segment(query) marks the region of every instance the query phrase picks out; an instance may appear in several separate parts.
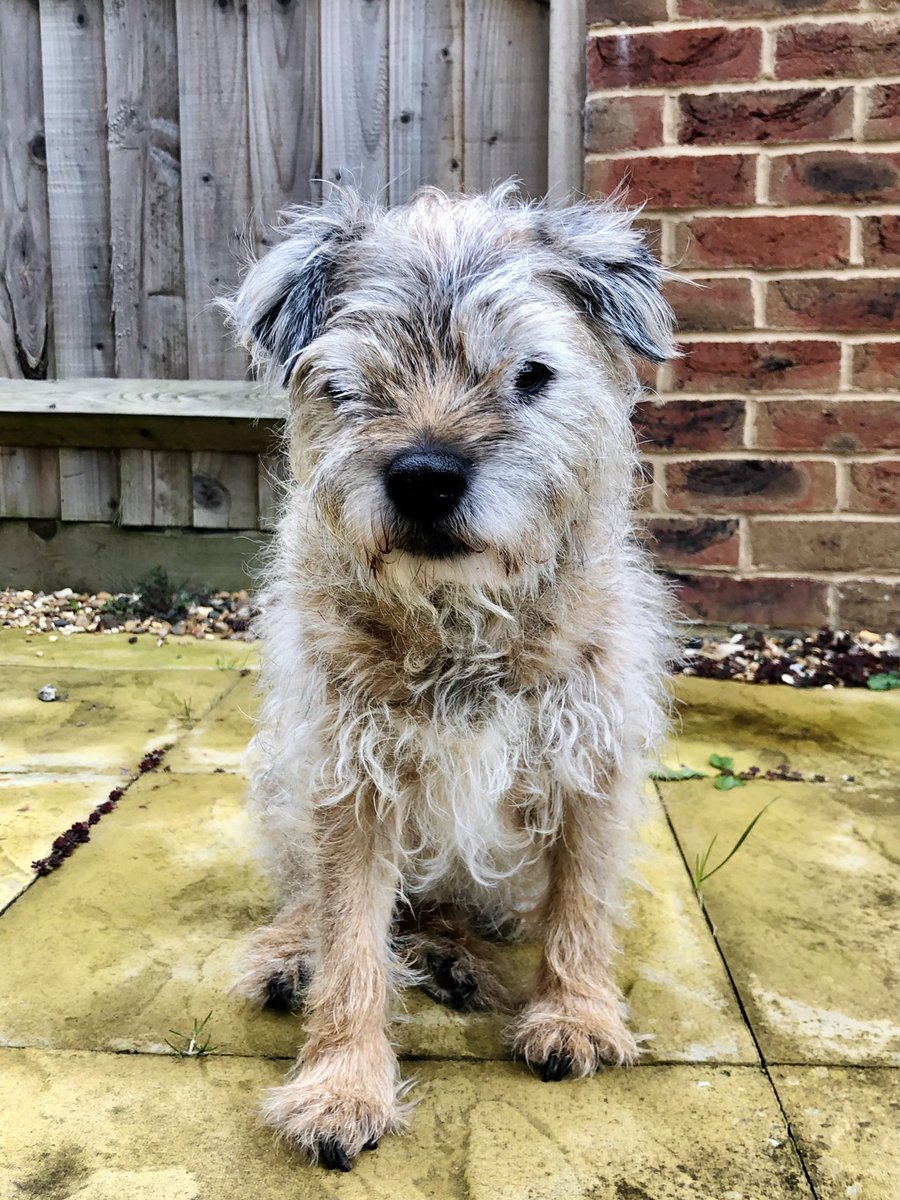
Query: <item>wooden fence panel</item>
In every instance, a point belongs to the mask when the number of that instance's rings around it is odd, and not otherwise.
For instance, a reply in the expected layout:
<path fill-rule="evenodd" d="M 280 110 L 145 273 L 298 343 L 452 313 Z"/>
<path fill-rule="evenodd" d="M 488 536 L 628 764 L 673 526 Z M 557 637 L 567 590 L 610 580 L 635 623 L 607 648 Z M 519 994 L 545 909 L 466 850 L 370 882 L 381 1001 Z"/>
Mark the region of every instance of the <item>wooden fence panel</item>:
<path fill-rule="evenodd" d="M 174 0 L 121 0 L 120 4 L 108 5 L 105 13 L 113 303 L 117 374 L 127 377 L 176 377 L 188 374 L 180 171 L 178 69 Z"/>
<path fill-rule="evenodd" d="M 192 457 L 193 517 L 192 523 L 195 527 L 211 529 L 256 529 L 258 522 L 258 458 L 254 455 L 235 453 L 193 452 Z"/>
<path fill-rule="evenodd" d="M 246 372 L 246 353 L 232 345 L 213 300 L 235 285 L 239 272 L 239 253 L 246 236 L 250 212 L 250 183 L 246 65 L 246 6 L 236 0 L 224 0 L 220 3 L 177 0 L 177 13 L 182 161 L 182 197 L 185 238 L 185 284 L 188 320 L 188 362 L 191 377 L 241 378 Z"/>
<path fill-rule="evenodd" d="M 388 0 L 325 0 L 322 9 L 321 38 L 323 125 L 322 137 L 323 177 L 328 181 L 354 185 L 367 195 L 382 195 L 388 180 Z"/>
<path fill-rule="evenodd" d="M 60 505 L 61 516 L 64 521 L 111 521 L 116 517 L 119 505 L 119 485 L 118 452 L 114 450 L 100 450 L 59 448 Z"/>
<path fill-rule="evenodd" d="M 0 375 L 32 378 L 45 376 L 47 370 L 50 259 L 39 13 L 35 4 L 14 4 L 4 9 L 0 56 L 0 112 L 4 116 L 0 133 L 0 281 Z"/>
<path fill-rule="evenodd" d="M 463 37 L 464 0 L 391 0 L 390 12 L 389 160 L 390 164 L 389 197 L 391 204 L 401 203 L 422 184 L 432 184 L 450 191 L 460 188 L 463 170 L 464 62 Z"/>
<path fill-rule="evenodd" d="M 178 451 L 155 451 L 123 449 L 120 454 L 121 499 L 120 504 L 120 523 L 126 526 L 189 527 L 192 521 L 191 468 L 190 453 Z"/>
<path fill-rule="evenodd" d="M 261 1 L 248 10 L 248 60 L 250 164 L 254 232 L 259 251 L 267 244 L 266 231 L 284 206 L 294 203 L 308 203 L 319 199 L 321 167 L 321 94 L 319 52 L 319 0 L 302 0 L 286 5 L 276 0 Z"/>
<path fill-rule="evenodd" d="M 116 373 L 110 271 L 109 186 L 106 144 L 106 97 L 102 0 L 43 0 L 40 6 L 44 104 L 48 173 L 54 328 L 57 368 L 60 376 L 104 376 Z"/>
<path fill-rule="evenodd" d="M 0 515 L 11 518 L 57 518 L 60 514 L 59 452 L 55 449 L 28 447 L 0 447 Z"/>
<path fill-rule="evenodd" d="M 547 187 L 547 148 L 549 7 L 538 0 L 466 0 L 465 27 L 465 184 L 468 190 L 480 190 L 511 177 L 519 177 L 529 195 L 540 196 Z"/>

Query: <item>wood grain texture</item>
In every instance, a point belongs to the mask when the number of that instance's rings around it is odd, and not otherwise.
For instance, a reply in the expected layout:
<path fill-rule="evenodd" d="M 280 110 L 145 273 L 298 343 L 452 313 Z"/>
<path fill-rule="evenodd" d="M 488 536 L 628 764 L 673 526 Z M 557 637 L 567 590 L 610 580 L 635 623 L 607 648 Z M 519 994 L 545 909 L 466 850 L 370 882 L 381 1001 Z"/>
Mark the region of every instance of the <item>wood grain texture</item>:
<path fill-rule="evenodd" d="M 239 378 L 246 373 L 246 354 L 233 345 L 213 300 L 234 287 L 238 277 L 239 255 L 246 236 L 251 206 L 246 66 L 246 5 L 239 0 L 177 0 L 177 13 L 185 267 L 189 372 L 192 377 Z"/>
<path fill-rule="evenodd" d="M 57 518 L 60 514 L 59 454 L 56 449 L 26 447 L 0 447 L 0 518 Z"/>
<path fill-rule="evenodd" d="M 551 199 L 562 203 L 570 192 L 580 192 L 583 184 L 584 156 L 584 139 L 583 118 L 586 88 L 585 59 L 586 0 L 552 0 L 550 11 L 548 82 L 548 189 Z"/>
<path fill-rule="evenodd" d="M 466 0 L 465 23 L 465 185 L 468 190 L 482 190 L 511 177 L 518 177 L 528 195 L 540 196 L 547 187 L 547 157 L 549 6 L 539 0 Z"/>
<path fill-rule="evenodd" d="M 119 0 L 105 8 L 105 33 L 110 191 L 111 257 L 116 373 L 126 376 L 183 377 L 188 370 L 184 284 L 184 253 L 182 227 L 178 76 L 175 12 L 175 0 Z"/>
<path fill-rule="evenodd" d="M 248 381 L 108 379 L 17 381 L 0 379 L 0 412 L 111 414 L 231 417 L 247 420 L 286 415 L 289 403 L 284 395 L 273 394 Z"/>
<path fill-rule="evenodd" d="M 39 13 L 32 0 L 6 0 L 0 44 L 0 278 L 0 376 L 38 378 L 46 375 L 50 278 L 50 257 Z"/>
<path fill-rule="evenodd" d="M 290 204 L 315 202 L 319 197 L 318 179 L 321 174 L 321 99 L 319 57 L 319 0 L 260 0 L 248 9 L 247 50 L 251 193 L 257 253 L 268 244 L 267 230 L 283 207 Z"/>
<path fill-rule="evenodd" d="M 59 376 L 111 375 L 115 360 L 110 267 L 109 187 L 106 139 L 106 98 L 102 0 L 42 0 L 40 7 L 44 105 L 47 155 L 55 354 Z"/>
<path fill-rule="evenodd" d="M 169 451 L 151 451 L 127 449 L 120 452 L 121 497 L 120 504 L 120 523 L 126 526 L 189 527 L 192 519 L 191 468 L 190 456 L 187 452 Z"/>
<path fill-rule="evenodd" d="M 388 0 L 326 0 L 322 7 L 321 24 L 322 99 L 323 111 L 322 140 L 322 175 L 326 181 L 355 185 L 365 195 L 380 196 L 388 183 Z"/>
<path fill-rule="evenodd" d="M 392 0 L 389 15 L 389 197 L 391 204 L 401 203 L 423 184 L 435 185 L 449 191 L 457 190 L 462 182 L 464 95 L 464 61 L 463 38 L 464 0 Z"/>
<path fill-rule="evenodd" d="M 60 506 L 61 516 L 64 521 L 109 521 L 115 518 L 119 503 L 119 477 L 117 452 L 113 450 L 77 449 L 61 448 L 59 452 Z"/>
<path fill-rule="evenodd" d="M 215 529 L 241 529 L 256 528 L 258 521 L 258 464 L 256 455 L 195 452 L 192 456 L 193 527 Z"/>

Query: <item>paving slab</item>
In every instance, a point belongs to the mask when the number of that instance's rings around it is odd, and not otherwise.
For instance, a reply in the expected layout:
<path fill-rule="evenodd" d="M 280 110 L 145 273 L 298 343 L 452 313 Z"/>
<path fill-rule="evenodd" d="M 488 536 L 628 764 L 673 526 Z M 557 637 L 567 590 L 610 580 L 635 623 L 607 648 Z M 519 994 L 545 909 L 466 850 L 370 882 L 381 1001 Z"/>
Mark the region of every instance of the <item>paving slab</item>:
<path fill-rule="evenodd" d="M 169 1029 L 189 1028 L 192 1020 L 211 1011 L 215 1042 L 227 1053 L 293 1056 L 302 1033 L 299 1019 L 255 1011 L 227 995 L 247 933 L 266 917 L 270 898 L 252 855 L 253 832 L 242 808 L 243 779 L 234 774 L 154 774 L 141 778 L 85 845 L 54 874 L 37 882 L 0 920 L 0 1043 L 58 1048 L 164 1052 Z M 756 1062 L 755 1051 L 665 822 L 659 813 L 646 829 L 648 890 L 637 889 L 619 974 L 630 1003 L 634 1029 L 649 1036 L 646 1055 L 650 1061 Z M 395 1030 L 402 1052 L 421 1057 L 499 1058 L 507 1055 L 502 1018 L 492 1014 L 458 1014 L 438 1005 L 417 990 L 405 993 L 406 1012 Z M 522 987 L 535 961 L 534 949 L 521 946 L 508 955 L 507 968 Z M 53 963 L 53 989 L 48 995 L 45 964 Z"/>
<path fill-rule="evenodd" d="M 169 636 L 162 640 L 149 633 L 128 634 L 124 632 L 104 633 L 46 634 L 24 629 L 0 629 L 0 665 L 58 665 L 86 667 L 93 669 L 195 669 L 199 667 L 226 670 L 257 669 L 259 652 L 255 643 L 216 637 Z"/>
<path fill-rule="evenodd" d="M 53 839 L 75 821 L 83 820 L 96 805 L 107 798 L 110 787 L 110 779 L 68 779 L 55 776 L 27 775 L 0 775 L 0 911 L 36 879 L 30 863 L 49 853 Z"/>
<path fill-rule="evenodd" d="M 819 1200 L 896 1200 L 900 1175 L 900 1071 L 893 1069 L 864 1069 L 813 1067 L 774 1067 L 771 1073 L 780 1099 Z"/>
<path fill-rule="evenodd" d="M 725 792 L 715 790 L 712 779 L 663 784 L 661 790 L 674 827 L 690 863 L 718 836 L 712 866 L 732 847 L 754 816 L 770 801 L 775 801 L 733 859 L 702 888 L 715 933 L 768 1062 L 900 1064 L 900 1011 L 897 1000 L 900 935 L 900 793 L 896 770 L 880 766 L 894 756 L 900 725 L 894 728 L 895 703 L 873 696 L 847 693 L 841 709 L 845 723 L 843 748 L 830 751 L 823 734 L 823 753 L 835 753 L 857 782 L 842 781 L 832 768 L 827 783 L 755 781 L 742 788 Z M 810 696 L 791 718 L 783 696 L 759 700 L 783 689 L 745 688 L 732 683 L 730 745 L 756 756 L 760 726 L 751 715 L 765 710 L 773 720 L 821 722 L 820 704 L 834 713 L 830 697 Z M 793 755 L 808 726 L 788 723 L 780 734 L 772 725 L 765 745 Z M 863 713 L 873 745 L 867 762 L 860 752 L 848 758 L 847 744 Z M 703 752 L 723 749 L 723 736 L 716 730 L 703 743 Z M 748 720 L 740 721 L 741 703 L 747 703 Z"/>
<path fill-rule="evenodd" d="M 243 768 L 248 744 L 253 733 L 253 721 L 259 706 L 258 684 L 255 674 L 251 673 L 244 678 L 188 732 L 181 739 L 167 760 L 172 770 L 178 772 L 208 771 L 213 770 L 237 772 Z"/>
<path fill-rule="evenodd" d="M 40 665 L 5 669 L 0 698 L 0 772 L 77 772 L 109 775 L 133 769 L 147 750 L 172 742 L 194 724 L 236 683 L 237 673 L 205 669 L 170 671 L 87 670 L 61 665 Z M 66 697 L 49 703 L 38 699 L 38 692 L 49 683 Z"/>
<path fill-rule="evenodd" d="M 373 1200 L 800 1200 L 811 1196 L 768 1081 L 755 1068 L 640 1067 L 630 1071 L 610 1071 L 588 1081 L 547 1086 L 508 1063 L 415 1063 L 417 1108 L 409 1134 L 383 1140 L 377 1151 L 363 1155 L 350 1175 L 335 1175 L 307 1167 L 259 1126 L 254 1115 L 261 1090 L 280 1081 L 283 1065 L 262 1060 L 215 1057 L 181 1062 L 152 1056 L 96 1055 L 5 1050 L 0 1055 L 0 1107 L 6 1115 L 0 1130 L 0 1195 L 86 1200 L 208 1200 L 358 1197 Z"/>

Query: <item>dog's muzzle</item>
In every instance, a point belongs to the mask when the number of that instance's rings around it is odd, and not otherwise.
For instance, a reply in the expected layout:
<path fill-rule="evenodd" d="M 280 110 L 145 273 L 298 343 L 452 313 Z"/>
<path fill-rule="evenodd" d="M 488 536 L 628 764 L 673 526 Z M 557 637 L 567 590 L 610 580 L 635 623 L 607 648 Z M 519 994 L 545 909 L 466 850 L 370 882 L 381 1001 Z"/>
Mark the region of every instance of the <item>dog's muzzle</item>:
<path fill-rule="evenodd" d="M 442 448 L 427 448 L 403 451 L 390 462 L 385 473 L 385 486 L 389 498 L 404 527 L 402 541 L 407 549 L 431 557 L 451 557 L 469 550 L 452 533 L 452 520 L 467 492 L 472 471 L 471 463 L 455 451 Z"/>

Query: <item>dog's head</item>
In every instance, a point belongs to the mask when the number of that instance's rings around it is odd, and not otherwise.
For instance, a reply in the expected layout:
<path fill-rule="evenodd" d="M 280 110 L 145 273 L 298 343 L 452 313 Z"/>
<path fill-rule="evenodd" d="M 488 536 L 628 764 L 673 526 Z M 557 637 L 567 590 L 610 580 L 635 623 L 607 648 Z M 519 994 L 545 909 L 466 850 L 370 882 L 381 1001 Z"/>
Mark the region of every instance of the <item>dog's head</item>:
<path fill-rule="evenodd" d="M 552 560 L 575 540 L 592 512 L 625 510 L 634 462 L 629 417 L 635 389 L 630 354 L 661 362 L 672 353 L 670 311 L 660 295 L 661 272 L 632 225 L 633 214 L 612 204 L 585 203 L 559 210 L 517 202 L 507 186 L 487 196 L 453 196 L 425 190 L 405 206 L 385 211 L 343 191 L 322 207 L 288 213 L 284 240 L 251 269 L 230 307 L 233 321 L 262 374 L 292 391 L 292 466 L 332 534 L 378 574 L 473 581 L 505 578 Z"/>

